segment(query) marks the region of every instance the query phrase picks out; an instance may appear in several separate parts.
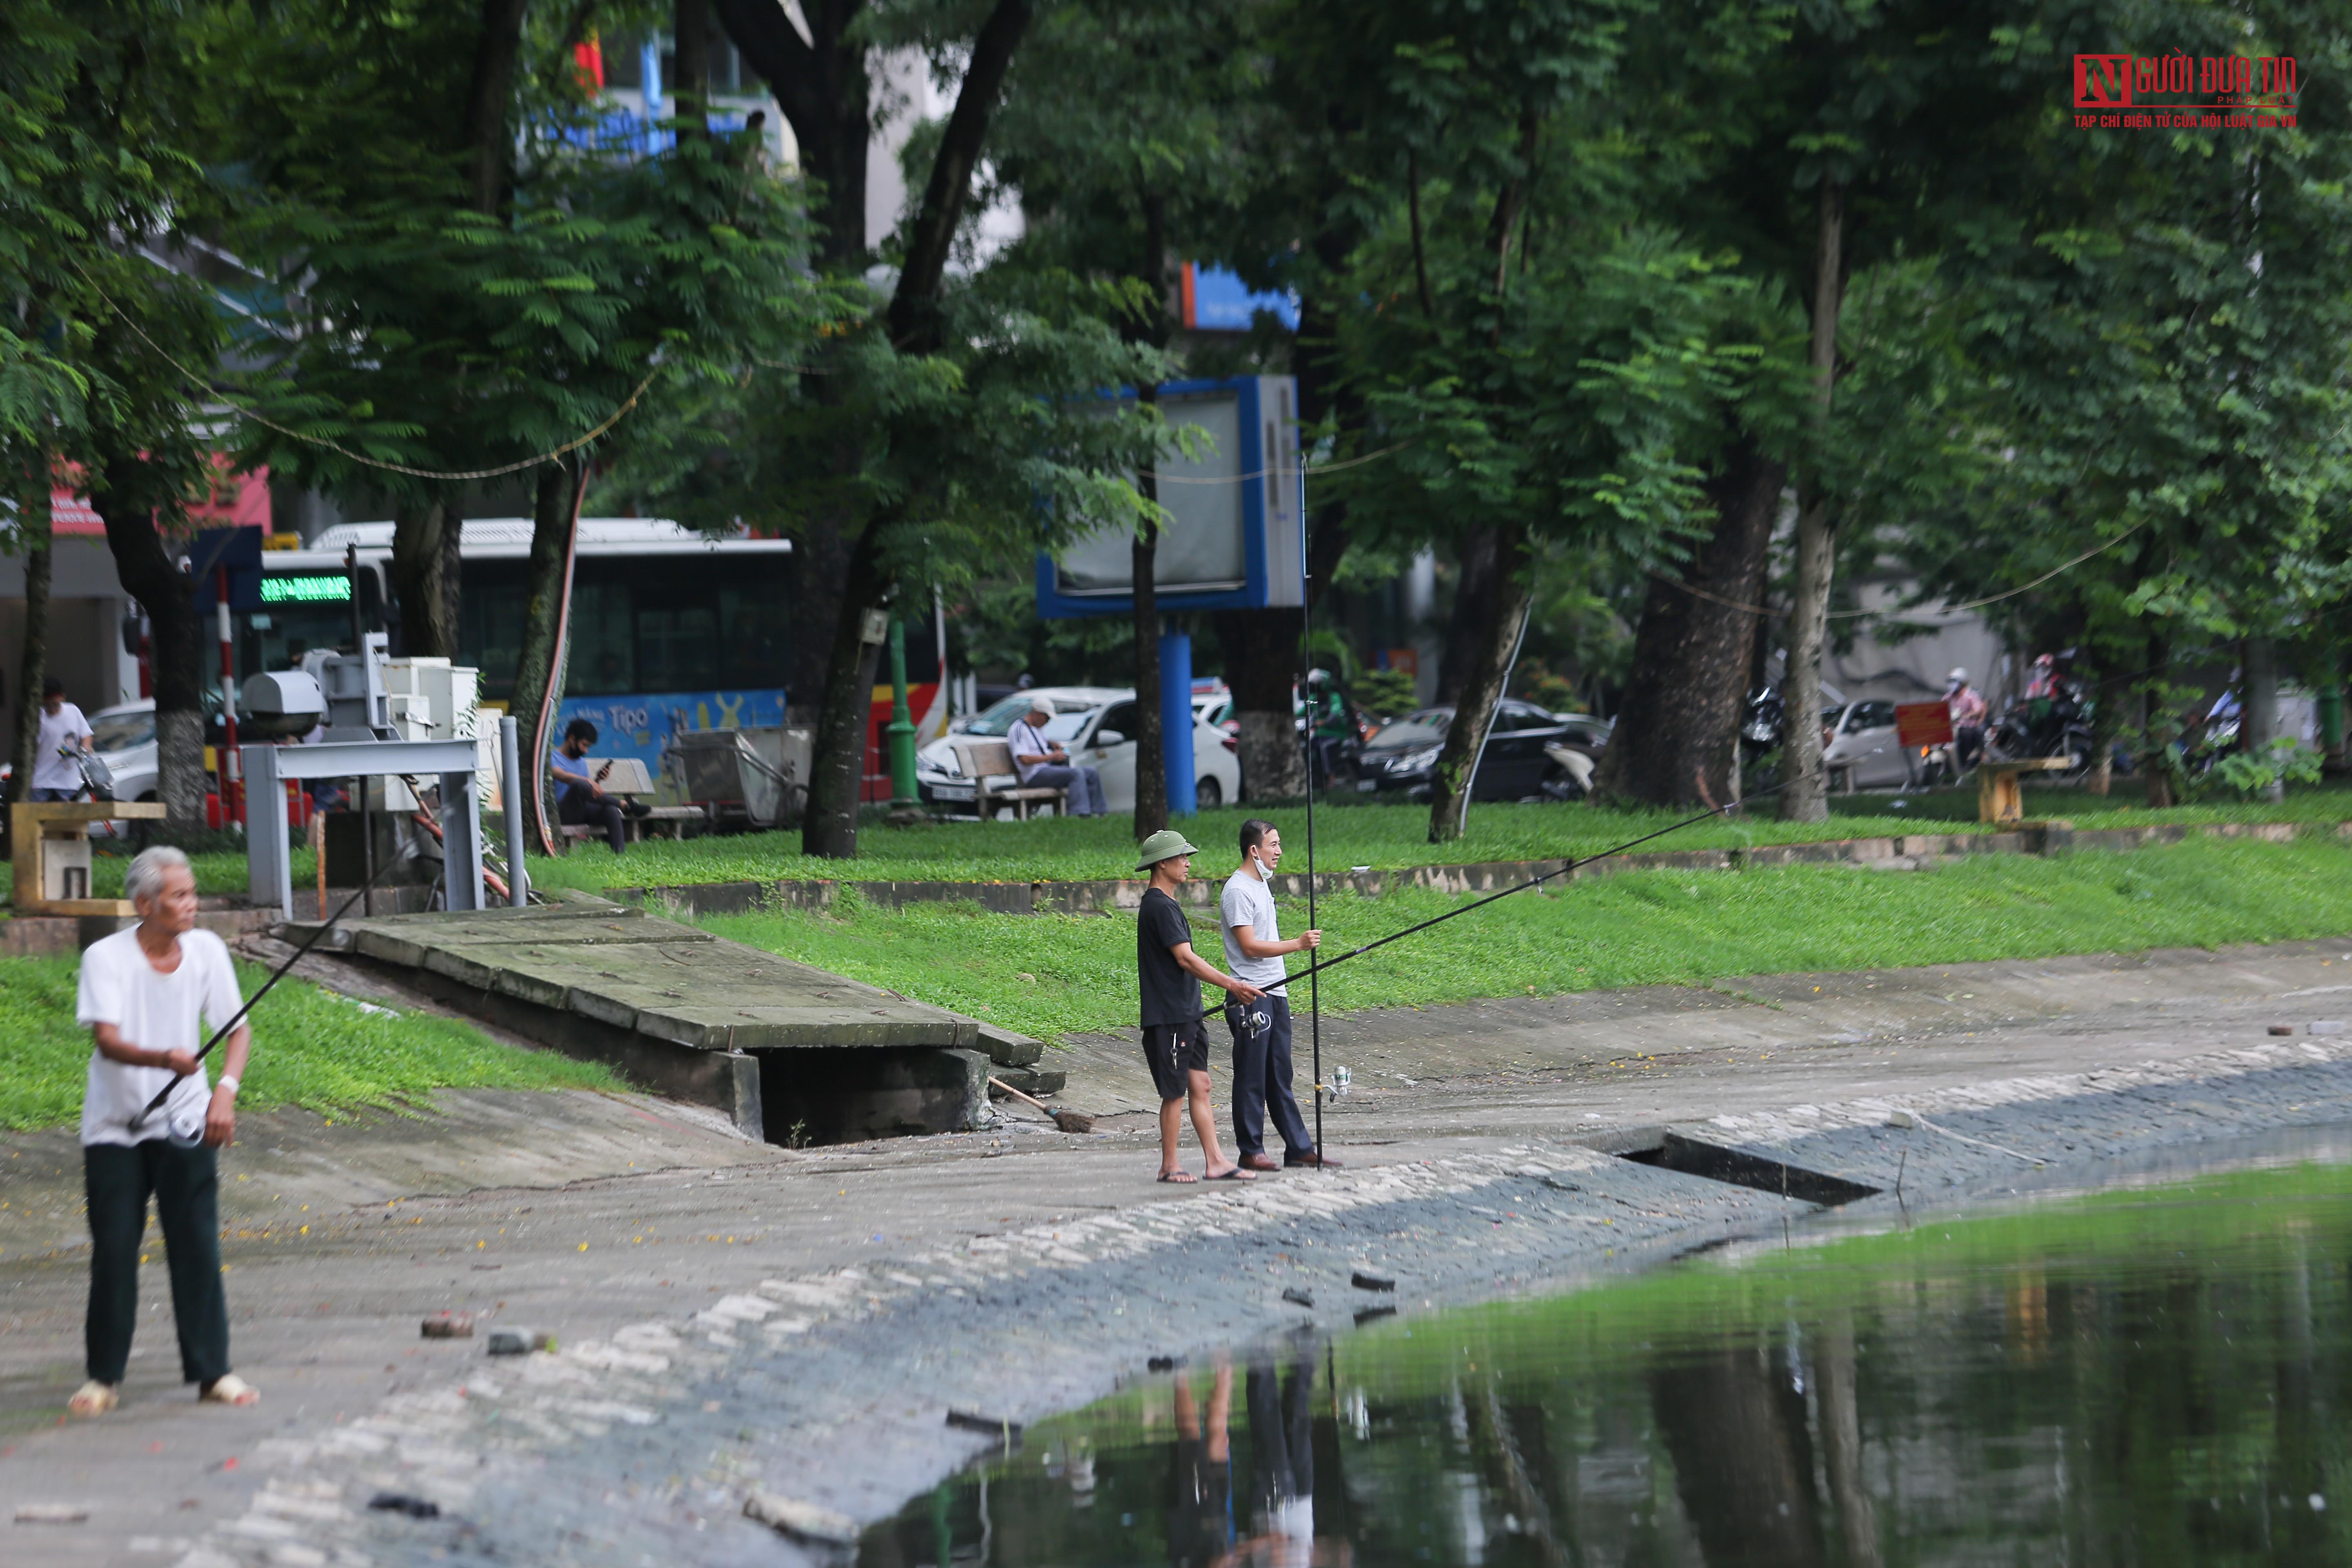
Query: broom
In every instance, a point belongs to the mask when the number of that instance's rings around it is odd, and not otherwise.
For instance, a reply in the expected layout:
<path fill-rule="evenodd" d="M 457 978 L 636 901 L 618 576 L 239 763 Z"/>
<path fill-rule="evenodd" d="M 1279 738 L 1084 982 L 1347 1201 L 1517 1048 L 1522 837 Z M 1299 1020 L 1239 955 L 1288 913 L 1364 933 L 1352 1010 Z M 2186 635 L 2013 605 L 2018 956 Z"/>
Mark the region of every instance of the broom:
<path fill-rule="evenodd" d="M 1094 1127 L 1094 1119 L 1082 1113 L 1051 1107 L 992 1076 L 987 1079 L 991 1086 L 1047 1115 L 1060 1131 L 1075 1134 L 1091 1133 Z"/>

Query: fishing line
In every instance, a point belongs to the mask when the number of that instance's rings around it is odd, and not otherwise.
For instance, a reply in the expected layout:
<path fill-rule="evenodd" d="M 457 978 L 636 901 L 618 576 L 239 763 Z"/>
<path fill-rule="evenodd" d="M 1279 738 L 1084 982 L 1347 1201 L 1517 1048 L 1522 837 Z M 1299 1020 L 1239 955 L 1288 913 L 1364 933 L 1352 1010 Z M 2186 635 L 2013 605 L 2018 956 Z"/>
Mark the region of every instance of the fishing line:
<path fill-rule="evenodd" d="M 1799 780 L 1790 779 L 1727 804 L 1717 806 L 1587 858 L 1567 859 L 1559 867 L 1327 959 L 1318 959 L 1301 971 L 1285 975 L 1280 984 L 1307 978 L 1311 993 L 1314 976 L 1325 970 L 1506 898 L 1690 826 L 1741 809 L 1749 801 L 1769 798 L 1792 786 Z M 1311 921 L 1313 884 L 1310 871 L 1309 890 Z M 1205 1019 L 1218 1009 L 1212 1009 L 1198 1016 Z"/>
<path fill-rule="evenodd" d="M 387 857 L 383 866 L 370 873 L 360 888 L 352 891 L 332 915 L 320 924 L 238 1009 L 232 1018 L 219 1026 L 194 1058 L 199 1063 L 245 1020 L 253 1008 L 371 889 L 376 879 L 397 858 Z M 135 1134 L 191 1075 L 178 1075 L 152 1098 L 146 1107 L 130 1118 L 128 1126 Z M 181 1141 L 175 1131 L 172 1141 L 178 1144 Z M 193 1141 L 182 1146 L 194 1147 Z"/>

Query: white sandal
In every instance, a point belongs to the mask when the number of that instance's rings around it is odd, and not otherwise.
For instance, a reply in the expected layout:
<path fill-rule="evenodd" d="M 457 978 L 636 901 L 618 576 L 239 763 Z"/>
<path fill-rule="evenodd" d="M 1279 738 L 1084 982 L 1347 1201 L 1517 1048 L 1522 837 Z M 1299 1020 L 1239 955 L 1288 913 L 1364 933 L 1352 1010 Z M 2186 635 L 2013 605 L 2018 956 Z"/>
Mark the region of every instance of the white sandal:
<path fill-rule="evenodd" d="M 221 1404 L 236 1407 L 250 1406 L 258 1403 L 259 1392 L 233 1373 L 228 1373 L 215 1380 L 200 1392 L 200 1402 Z"/>
<path fill-rule="evenodd" d="M 86 1382 L 69 1399 L 68 1408 L 69 1414 L 77 1416 L 92 1417 L 113 1410 L 119 1404 L 118 1387 L 93 1379 Z"/>

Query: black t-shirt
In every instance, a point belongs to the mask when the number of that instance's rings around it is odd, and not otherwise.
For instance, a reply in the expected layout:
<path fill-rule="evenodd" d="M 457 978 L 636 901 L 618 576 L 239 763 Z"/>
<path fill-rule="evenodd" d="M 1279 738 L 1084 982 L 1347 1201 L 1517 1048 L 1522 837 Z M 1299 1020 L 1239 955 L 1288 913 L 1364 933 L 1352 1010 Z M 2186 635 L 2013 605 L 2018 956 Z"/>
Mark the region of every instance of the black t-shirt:
<path fill-rule="evenodd" d="M 1170 950 L 1175 945 L 1193 942 L 1193 931 L 1176 900 L 1158 888 L 1148 888 L 1142 897 L 1138 918 L 1138 958 L 1142 1026 L 1147 1027 L 1192 1022 L 1202 1013 L 1201 983 L 1177 963 Z"/>

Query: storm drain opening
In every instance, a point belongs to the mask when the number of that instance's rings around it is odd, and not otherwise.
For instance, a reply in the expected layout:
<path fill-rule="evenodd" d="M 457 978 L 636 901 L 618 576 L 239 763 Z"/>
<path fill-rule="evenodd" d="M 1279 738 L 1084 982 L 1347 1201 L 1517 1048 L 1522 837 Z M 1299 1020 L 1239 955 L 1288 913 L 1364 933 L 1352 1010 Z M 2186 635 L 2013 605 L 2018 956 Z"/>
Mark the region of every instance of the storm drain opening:
<path fill-rule="evenodd" d="M 1878 1194 L 1882 1188 L 1794 1164 L 1766 1155 L 1693 1139 L 1673 1131 L 1662 1131 L 1654 1143 L 1609 1152 L 1630 1161 L 1826 1206 L 1840 1205 Z"/>

